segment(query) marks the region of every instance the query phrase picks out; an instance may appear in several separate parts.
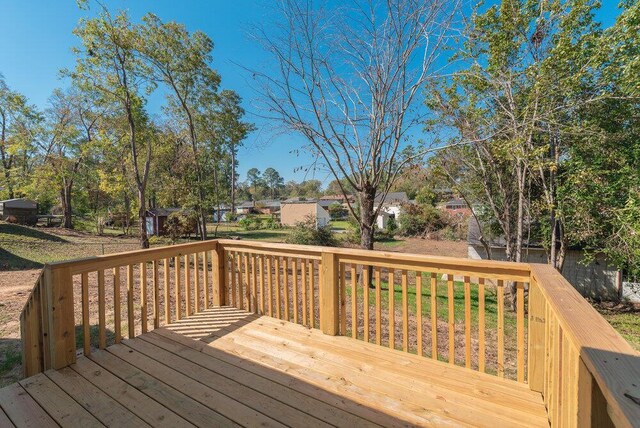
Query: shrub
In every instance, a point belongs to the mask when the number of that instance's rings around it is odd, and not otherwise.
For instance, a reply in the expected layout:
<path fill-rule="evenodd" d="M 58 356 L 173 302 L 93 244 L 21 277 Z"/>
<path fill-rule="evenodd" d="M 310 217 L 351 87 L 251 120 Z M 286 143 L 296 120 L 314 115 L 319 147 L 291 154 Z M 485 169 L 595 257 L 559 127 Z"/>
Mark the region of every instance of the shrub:
<path fill-rule="evenodd" d="M 448 225 L 447 217 L 441 211 L 434 207 L 427 205 L 418 205 L 408 204 L 404 206 L 399 218 L 400 233 L 404 236 L 422 236 L 443 229 Z"/>
<path fill-rule="evenodd" d="M 291 231 L 286 241 L 292 244 L 307 245 L 330 246 L 335 247 L 339 245 L 338 241 L 331 230 L 330 226 L 316 226 L 316 220 L 311 216 L 306 216 L 302 222 L 297 222 Z"/>
<path fill-rule="evenodd" d="M 172 242 L 174 242 L 181 237 L 189 234 L 196 228 L 197 220 L 195 213 L 186 211 L 178 211 L 170 214 L 165 223 L 165 231 Z"/>
<path fill-rule="evenodd" d="M 258 230 L 262 228 L 262 218 L 254 215 L 248 215 L 238 221 L 238 225 L 244 230 L 250 231 L 251 230 Z"/>
<path fill-rule="evenodd" d="M 332 220 L 336 220 L 343 219 L 347 217 L 349 212 L 348 211 L 343 205 L 337 202 L 334 203 L 333 203 L 328 207 L 328 211 Z"/>
<path fill-rule="evenodd" d="M 281 227 L 279 222 L 273 217 L 269 217 L 265 222 L 265 228 L 271 230 L 278 229 Z"/>
<path fill-rule="evenodd" d="M 389 217 L 389 218 L 386 225 L 385 226 L 385 230 L 386 234 L 392 237 L 394 236 L 398 229 L 398 226 L 396 221 L 394 217 Z"/>

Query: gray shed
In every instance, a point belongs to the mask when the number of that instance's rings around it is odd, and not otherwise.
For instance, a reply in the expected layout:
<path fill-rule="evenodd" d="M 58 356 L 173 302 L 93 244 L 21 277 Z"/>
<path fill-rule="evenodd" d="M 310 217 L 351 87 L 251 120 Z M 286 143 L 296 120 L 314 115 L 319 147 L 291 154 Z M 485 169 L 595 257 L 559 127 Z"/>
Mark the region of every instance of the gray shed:
<path fill-rule="evenodd" d="M 24 198 L 17 198 L 15 199 L 11 199 L 0 201 L 0 219 L 6 221 L 22 224 L 34 225 L 37 223 L 38 203 L 32 200 Z"/>

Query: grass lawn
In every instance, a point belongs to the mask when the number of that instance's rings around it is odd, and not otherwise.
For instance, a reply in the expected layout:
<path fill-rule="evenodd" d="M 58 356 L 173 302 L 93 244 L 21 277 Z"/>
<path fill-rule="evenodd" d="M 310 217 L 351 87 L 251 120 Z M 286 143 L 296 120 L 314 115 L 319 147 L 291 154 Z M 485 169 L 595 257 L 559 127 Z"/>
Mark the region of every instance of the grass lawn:
<path fill-rule="evenodd" d="M 485 323 L 487 328 L 497 327 L 498 309 L 496 287 L 489 285 L 485 285 Z M 449 315 L 448 304 L 448 283 L 446 279 L 442 279 L 444 275 L 438 275 L 436 297 L 438 320 L 448 320 Z M 464 283 L 460 281 L 454 281 L 454 311 L 456 322 L 464 321 L 465 301 L 465 294 Z M 431 279 L 429 273 L 422 273 L 422 309 L 423 319 L 432 314 L 431 301 Z M 414 276 L 409 272 L 407 291 L 407 304 L 409 313 L 415 315 L 417 311 L 417 296 Z M 470 299 L 472 328 L 477 326 L 479 309 L 478 285 L 471 283 L 469 293 Z M 505 336 L 516 333 L 516 314 L 505 308 L 504 314 Z M 396 311 L 401 311 L 403 299 L 400 275 L 396 274 L 394 285 L 394 303 Z M 381 305 L 384 310 L 388 310 L 389 302 L 389 285 L 387 281 L 381 281 Z M 369 305 L 375 307 L 376 300 L 375 288 L 369 288 Z M 347 280 L 347 294 L 351 297 L 351 283 Z M 358 288 L 358 298 L 362 298 L 362 288 Z M 505 302 L 508 298 L 508 290 L 505 290 Z"/>
<path fill-rule="evenodd" d="M 284 242 L 290 233 L 290 229 L 285 228 L 279 229 L 244 230 L 236 224 L 232 223 L 222 223 L 216 228 L 216 224 L 207 224 L 207 230 L 210 238 L 218 237 L 223 238 L 238 238 L 242 239 L 272 242 Z"/>
<path fill-rule="evenodd" d="M 640 310 L 631 310 L 622 312 L 608 309 L 603 309 L 598 307 L 596 308 L 605 319 L 628 341 L 635 350 L 640 351 Z"/>
<path fill-rule="evenodd" d="M 334 230 L 343 231 L 348 230 L 351 226 L 350 222 L 346 220 L 332 220 L 330 223 L 331 228 Z"/>
<path fill-rule="evenodd" d="M 95 255 L 134 250 L 140 247 L 135 238 L 118 238 L 90 235 L 78 232 L 70 232 L 59 229 L 33 228 L 0 222 L 0 270 L 19 270 L 40 268 L 45 263 L 53 262 Z"/>

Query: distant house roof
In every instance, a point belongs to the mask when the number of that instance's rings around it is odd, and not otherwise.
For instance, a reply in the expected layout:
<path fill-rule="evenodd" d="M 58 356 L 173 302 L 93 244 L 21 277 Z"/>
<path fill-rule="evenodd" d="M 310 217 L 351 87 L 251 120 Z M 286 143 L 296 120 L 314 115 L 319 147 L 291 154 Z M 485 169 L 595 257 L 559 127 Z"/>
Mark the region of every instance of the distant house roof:
<path fill-rule="evenodd" d="M 327 208 L 332 205 L 335 204 L 340 204 L 340 202 L 338 200 L 334 199 L 326 199 L 322 198 L 317 201 L 319 205 L 326 209 Z"/>
<path fill-rule="evenodd" d="M 254 201 L 245 201 L 236 206 L 238 207 L 236 208 L 253 208 L 255 203 Z"/>
<path fill-rule="evenodd" d="M 4 207 L 11 208 L 33 209 L 37 209 L 37 202 L 26 198 L 15 198 L 9 199 L 0 201 L 0 202 Z"/>
<path fill-rule="evenodd" d="M 450 200 L 445 203 L 445 208 L 450 209 L 454 209 L 462 207 L 462 208 L 466 208 L 467 204 L 465 200 L 461 198 L 455 198 Z"/>
<path fill-rule="evenodd" d="M 319 205 L 317 200 L 295 200 L 291 201 L 287 200 L 282 202 L 282 205 L 305 204 L 317 204 Z"/>
<path fill-rule="evenodd" d="M 408 203 L 409 199 L 406 192 L 389 192 L 384 199 L 383 205 L 397 204 Z M 383 196 L 384 195 L 380 194 L 375 197 L 375 203 L 380 203 L 382 200 Z"/>
<path fill-rule="evenodd" d="M 181 208 L 151 208 L 147 210 L 148 215 L 149 214 L 158 217 L 163 217 L 168 216 L 173 213 L 183 211 Z"/>
<path fill-rule="evenodd" d="M 260 200 L 255 202 L 256 206 L 259 206 L 269 208 L 278 208 L 282 205 L 281 204 L 280 200 L 272 199 L 266 199 L 264 200 Z"/>
<path fill-rule="evenodd" d="M 312 198 L 306 199 L 308 198 L 298 197 L 291 197 L 282 202 L 283 203 L 291 204 L 292 203 L 318 203 L 317 199 Z"/>

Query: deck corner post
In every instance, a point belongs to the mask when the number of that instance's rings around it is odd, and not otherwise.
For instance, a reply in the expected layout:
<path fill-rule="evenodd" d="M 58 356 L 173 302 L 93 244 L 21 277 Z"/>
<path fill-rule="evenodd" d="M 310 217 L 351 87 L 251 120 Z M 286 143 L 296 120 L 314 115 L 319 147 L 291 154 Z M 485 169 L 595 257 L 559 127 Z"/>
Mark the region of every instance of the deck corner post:
<path fill-rule="evenodd" d="M 48 265 L 44 267 L 43 334 L 43 340 L 46 349 L 45 354 L 44 369 L 61 369 L 76 362 L 75 322 L 74 315 L 73 278 L 70 267 L 54 267 Z"/>
<path fill-rule="evenodd" d="M 320 328 L 324 334 L 333 335 L 337 335 L 339 331 L 339 315 L 338 311 L 339 301 L 339 280 L 337 255 L 333 252 L 323 251 L 321 257 L 321 270 L 320 295 Z"/>
<path fill-rule="evenodd" d="M 545 379 L 546 355 L 545 343 L 546 321 L 546 303 L 539 286 L 533 278 L 529 284 L 529 291 L 528 314 L 529 319 L 528 326 L 528 368 L 527 379 L 530 389 L 537 392 L 543 392 Z"/>
<path fill-rule="evenodd" d="M 226 286 L 227 288 L 226 280 L 225 267 L 224 248 L 222 244 L 216 241 L 213 252 L 214 254 L 212 258 L 212 269 L 213 307 L 226 306 Z"/>

